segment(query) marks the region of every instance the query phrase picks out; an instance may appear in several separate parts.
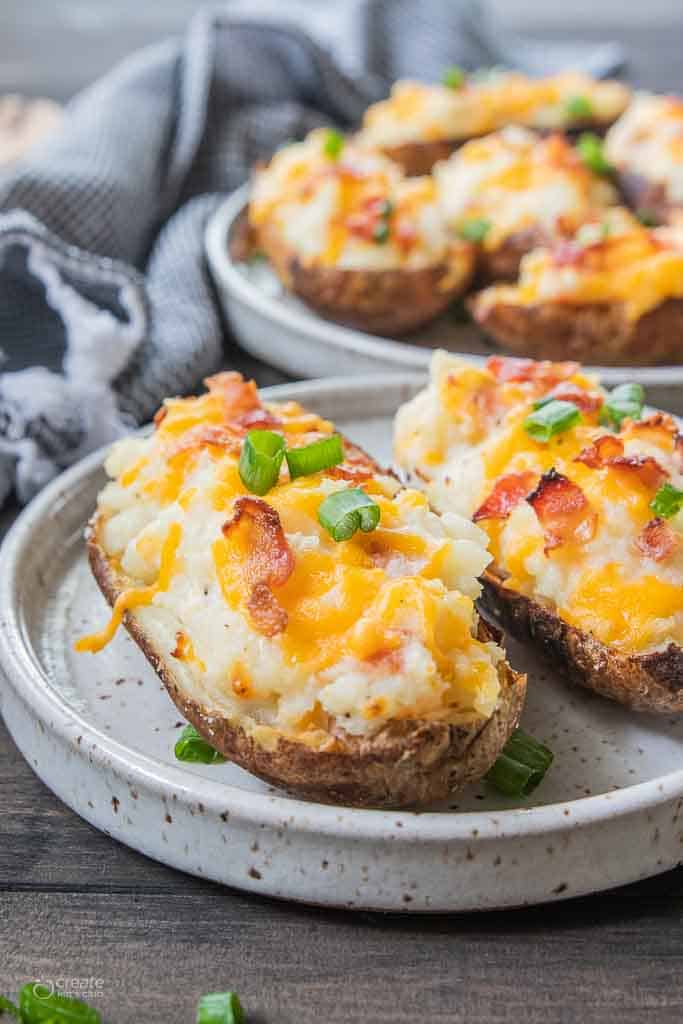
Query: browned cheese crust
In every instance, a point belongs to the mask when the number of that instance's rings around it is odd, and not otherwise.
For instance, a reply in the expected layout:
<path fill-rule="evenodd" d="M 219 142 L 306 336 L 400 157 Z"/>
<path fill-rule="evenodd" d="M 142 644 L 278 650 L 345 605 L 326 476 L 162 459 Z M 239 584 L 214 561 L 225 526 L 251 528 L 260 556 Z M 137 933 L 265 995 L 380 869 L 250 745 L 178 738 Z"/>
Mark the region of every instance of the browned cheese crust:
<path fill-rule="evenodd" d="M 486 774 L 519 721 L 526 690 L 526 677 L 513 672 L 504 661 L 499 668 L 502 691 L 499 707 L 489 720 L 467 727 L 422 721 L 398 721 L 387 726 L 369 739 L 340 733 L 327 750 L 318 750 L 281 735 L 274 750 L 260 745 L 238 723 L 221 716 L 214 708 L 201 705 L 185 693 L 170 664 L 159 655 L 133 613 L 124 615 L 124 625 L 163 682 L 178 709 L 223 756 L 271 784 L 283 787 L 302 797 L 322 802 L 355 806 L 389 807 L 418 806 L 444 799 Z M 98 517 L 93 518 L 86 538 L 91 569 L 110 606 L 130 582 L 113 567 L 98 539 Z M 480 639 L 490 639 L 493 634 L 482 621 L 480 625 Z"/>
<path fill-rule="evenodd" d="M 522 642 L 530 642 L 573 682 L 635 710 L 662 713 L 683 712 L 683 649 L 671 643 L 666 651 L 643 655 L 623 655 L 603 644 L 593 636 L 572 627 L 547 607 L 503 585 L 502 579 L 489 569 L 483 577 L 484 588 L 481 603 L 485 611 L 494 616 L 508 632 Z"/>
<path fill-rule="evenodd" d="M 527 306 L 502 303 L 488 304 L 475 294 L 467 303 L 474 320 L 497 342 L 514 354 L 541 360 L 576 360 L 580 362 L 607 365 L 649 365 L 661 363 L 678 363 L 683 361 L 683 299 L 669 299 L 633 322 L 625 317 L 621 303 L 574 304 L 567 302 L 550 302 Z"/>
<path fill-rule="evenodd" d="M 475 259 L 474 248 L 463 245 L 461 274 L 457 274 L 453 266 L 442 263 L 416 270 L 392 270 L 382 271 L 352 270 L 304 265 L 276 234 L 265 227 L 258 233 L 258 245 L 263 250 L 284 286 L 325 317 L 369 333 L 396 335 L 406 334 L 432 321 L 466 290 L 473 274 Z"/>

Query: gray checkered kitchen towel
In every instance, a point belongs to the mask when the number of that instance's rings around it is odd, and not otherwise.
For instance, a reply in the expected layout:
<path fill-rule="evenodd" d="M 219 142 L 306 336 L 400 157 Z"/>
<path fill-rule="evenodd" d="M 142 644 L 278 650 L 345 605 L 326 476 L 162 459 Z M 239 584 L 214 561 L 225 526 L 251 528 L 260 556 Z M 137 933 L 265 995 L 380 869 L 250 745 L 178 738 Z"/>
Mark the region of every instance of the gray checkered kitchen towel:
<path fill-rule="evenodd" d="M 199 11 L 182 40 L 165 42 L 135 55 L 70 103 L 62 130 L 0 178 L 0 344 L 5 356 L 5 372 L 0 375 L 0 503 L 13 491 L 24 502 L 65 466 L 151 417 L 164 395 L 187 392 L 224 362 L 222 328 L 203 259 L 203 227 L 223 194 L 245 181 L 251 165 L 285 141 L 323 123 L 355 127 L 367 103 L 385 94 L 391 80 L 402 75 L 438 77 L 449 64 L 517 66 L 537 74 L 567 66 L 578 66 L 601 76 L 622 62 L 618 47 L 537 43 L 500 37 L 473 0 L 360 0 L 352 5 L 298 3 L 298 18 L 318 27 L 318 35 L 357 62 L 355 75 L 343 71 L 327 49 L 295 27 L 273 21 L 273 0 L 255 18 L 253 2 L 245 15 L 239 4 Z M 341 16 L 346 18 L 348 42 L 342 43 Z M 290 0 L 287 15 L 297 14 L 297 0 Z"/>

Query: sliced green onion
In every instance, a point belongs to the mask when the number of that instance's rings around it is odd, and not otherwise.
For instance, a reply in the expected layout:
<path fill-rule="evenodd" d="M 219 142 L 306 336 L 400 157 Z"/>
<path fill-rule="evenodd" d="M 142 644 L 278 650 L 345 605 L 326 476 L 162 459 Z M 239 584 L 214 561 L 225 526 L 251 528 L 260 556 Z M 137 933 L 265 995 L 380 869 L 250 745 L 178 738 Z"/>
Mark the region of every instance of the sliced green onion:
<path fill-rule="evenodd" d="M 245 1015 L 238 996 L 233 992 L 225 992 L 221 993 L 211 993 L 203 996 L 199 1001 L 197 1009 L 196 1024 L 245 1024 Z"/>
<path fill-rule="evenodd" d="M 655 211 L 645 208 L 641 208 L 636 211 L 636 216 L 643 225 L 647 227 L 657 227 L 660 223 L 660 218 Z"/>
<path fill-rule="evenodd" d="M 390 230 L 389 225 L 386 220 L 380 220 L 375 226 L 372 233 L 373 241 L 379 244 L 383 244 L 387 242 L 389 238 Z"/>
<path fill-rule="evenodd" d="M 225 757 L 212 747 L 198 732 L 193 725 L 186 725 L 174 747 L 175 758 L 181 762 L 211 764 L 220 764 L 225 762 Z"/>
<path fill-rule="evenodd" d="M 458 229 L 458 234 L 465 240 L 477 243 L 482 242 L 488 233 L 491 227 L 491 223 L 487 219 L 481 218 L 473 218 L 465 220 L 461 223 Z"/>
<path fill-rule="evenodd" d="M 344 458 L 343 446 L 340 435 L 334 434 L 312 443 L 304 447 L 287 450 L 285 454 L 291 478 L 306 476 L 322 471 L 342 462 Z"/>
<path fill-rule="evenodd" d="M 611 223 L 607 220 L 600 223 L 588 223 L 581 225 L 574 237 L 574 242 L 582 247 L 586 247 L 599 244 L 605 240 L 609 235 L 611 230 Z"/>
<path fill-rule="evenodd" d="M 593 117 L 593 107 L 591 101 L 584 95 L 577 94 L 573 96 L 569 97 L 565 105 L 565 113 L 570 117 L 574 119 L 581 119 Z"/>
<path fill-rule="evenodd" d="M 683 491 L 677 488 L 668 481 L 661 486 L 650 504 L 650 508 L 654 511 L 657 516 L 667 519 L 677 515 L 680 510 L 683 509 Z"/>
<path fill-rule="evenodd" d="M 520 729 L 516 729 L 506 744 L 501 754 L 485 777 L 488 782 L 504 795 L 516 797 L 529 795 L 542 781 L 554 758 L 551 750 Z"/>
<path fill-rule="evenodd" d="M 466 72 L 460 66 L 454 65 L 447 69 L 443 76 L 443 84 L 447 87 L 453 89 L 457 89 L 461 88 L 465 81 L 466 77 Z"/>
<path fill-rule="evenodd" d="M 613 169 L 604 154 L 603 142 L 595 133 L 585 132 L 580 135 L 577 144 L 577 150 L 582 161 L 588 168 L 597 174 L 602 175 L 607 175 L 611 173 Z"/>
<path fill-rule="evenodd" d="M 248 432 L 243 443 L 239 463 L 239 475 L 246 488 L 257 495 L 263 495 L 273 488 L 277 482 L 285 452 L 285 441 L 281 435 L 268 430 L 253 430 Z"/>
<path fill-rule="evenodd" d="M 98 1011 L 79 1000 L 66 996 L 39 982 L 32 982 L 23 986 L 19 995 L 19 1013 L 22 1024 L 47 1024 L 51 1021 L 56 1021 L 60 1024 L 101 1024 L 101 1017 Z"/>
<path fill-rule="evenodd" d="M 541 442 L 548 442 L 554 436 L 572 428 L 581 422 L 582 418 L 580 410 L 573 402 L 552 399 L 535 410 L 526 417 L 523 424 L 525 431 L 534 439 Z"/>
<path fill-rule="evenodd" d="M 603 424 L 613 424 L 619 430 L 624 419 L 629 418 L 638 421 L 642 416 L 645 395 L 643 387 L 638 383 L 626 383 L 613 389 L 609 394 L 602 408 L 600 419 Z"/>
<path fill-rule="evenodd" d="M 350 539 L 359 528 L 362 532 L 370 532 L 376 528 L 380 520 L 380 507 L 361 488 L 352 488 L 338 491 L 328 496 L 321 504 L 318 511 L 318 521 L 328 531 L 335 541 L 340 542 Z"/>
<path fill-rule="evenodd" d="M 345 140 L 343 135 L 335 130 L 331 129 L 327 131 L 323 147 L 324 155 L 333 160 L 337 160 L 340 156 L 345 146 Z"/>
<path fill-rule="evenodd" d="M 394 202 L 390 199 L 383 199 L 378 205 L 377 209 L 380 217 L 387 219 L 391 216 L 394 210 Z"/>
<path fill-rule="evenodd" d="M 18 1019 L 19 1017 L 19 1008 L 7 998 L 0 995 L 0 1015 L 8 1013 Z"/>

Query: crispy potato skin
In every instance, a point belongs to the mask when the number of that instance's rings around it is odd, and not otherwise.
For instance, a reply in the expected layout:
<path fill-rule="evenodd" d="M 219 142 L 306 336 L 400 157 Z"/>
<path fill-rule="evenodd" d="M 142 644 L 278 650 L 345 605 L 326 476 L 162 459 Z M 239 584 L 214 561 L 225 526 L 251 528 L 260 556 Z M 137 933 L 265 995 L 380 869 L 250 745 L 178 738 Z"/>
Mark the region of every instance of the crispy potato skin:
<path fill-rule="evenodd" d="M 415 270 L 390 270 L 382 271 L 352 270 L 304 265 L 275 232 L 265 226 L 258 233 L 258 245 L 265 253 L 283 285 L 324 316 L 354 328 L 375 334 L 401 335 L 415 330 L 436 318 L 458 297 L 463 294 L 472 277 L 475 263 L 475 247 L 463 244 L 461 273 L 454 272 L 453 266 L 442 263 Z"/>
<path fill-rule="evenodd" d="M 625 169 L 617 172 L 617 185 L 627 205 L 636 211 L 642 211 L 653 214 L 662 224 L 667 223 L 672 214 L 681 212 L 681 207 L 669 199 L 667 188 L 664 184 L 652 180 L 642 175 L 634 173 Z"/>
<path fill-rule="evenodd" d="M 505 629 L 522 642 L 530 642 L 573 682 L 637 711 L 668 713 L 683 711 L 683 649 L 672 644 L 666 651 L 640 656 L 623 655 L 603 644 L 591 635 L 580 631 L 566 623 L 548 608 L 519 593 L 504 587 L 502 578 L 488 569 L 483 578 L 484 588 L 481 604 Z"/>
<path fill-rule="evenodd" d="M 652 365 L 665 362 L 677 363 L 683 361 L 683 299 L 669 299 L 635 321 L 626 320 L 621 303 L 572 304 L 568 302 L 552 302 L 527 306 L 500 303 L 486 306 L 480 295 L 474 295 L 467 303 L 474 320 L 498 343 L 513 353 L 536 359 L 569 360 L 606 365 Z"/>
<path fill-rule="evenodd" d="M 494 249 L 488 250 L 482 247 L 477 256 L 477 271 L 476 275 L 478 284 L 485 285 L 496 282 L 515 282 L 518 276 L 522 257 L 528 252 L 535 248 L 549 243 L 552 239 L 541 228 L 537 227 L 519 231 L 512 234 L 505 238 L 501 244 Z"/>
<path fill-rule="evenodd" d="M 467 727 L 424 721 L 396 721 L 368 739 L 340 733 L 331 750 L 316 750 L 288 737 L 280 737 L 275 749 L 266 749 L 237 723 L 219 715 L 213 708 L 201 705 L 184 692 L 168 661 L 160 657 L 133 614 L 124 615 L 125 626 L 163 682 L 177 708 L 212 745 L 232 761 L 271 784 L 283 787 L 299 796 L 321 802 L 361 807 L 394 808 L 423 805 L 445 799 L 471 782 L 480 779 L 492 765 L 519 720 L 526 691 L 526 677 L 513 672 L 505 661 L 499 668 L 502 690 L 500 706 L 489 720 Z M 110 606 L 126 585 L 126 580 L 112 565 L 98 539 L 98 517 L 92 519 L 86 538 L 91 569 Z M 492 639 L 493 631 L 480 619 L 480 639 Z"/>

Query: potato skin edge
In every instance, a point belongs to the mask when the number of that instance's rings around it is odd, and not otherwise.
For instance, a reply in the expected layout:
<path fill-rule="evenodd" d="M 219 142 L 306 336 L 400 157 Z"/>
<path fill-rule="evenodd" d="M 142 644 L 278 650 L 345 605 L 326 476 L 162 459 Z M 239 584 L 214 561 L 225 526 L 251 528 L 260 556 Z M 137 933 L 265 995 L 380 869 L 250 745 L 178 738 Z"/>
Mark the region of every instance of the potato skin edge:
<path fill-rule="evenodd" d="M 603 644 L 596 638 L 571 626 L 548 608 L 526 596 L 505 587 L 501 577 L 490 569 L 485 571 L 483 578 L 484 589 L 480 602 L 485 612 L 493 616 L 509 633 L 522 642 L 531 643 L 571 681 L 634 710 L 667 714 L 683 711 L 683 650 L 672 643 L 666 651 L 645 655 L 623 655 Z"/>
<path fill-rule="evenodd" d="M 480 779 L 492 765 L 519 721 L 526 692 L 526 677 L 516 673 L 503 661 L 499 667 L 502 689 L 500 705 L 490 720 L 468 727 L 421 721 L 403 721 L 392 723 L 370 739 L 347 736 L 331 751 L 316 751 L 295 740 L 281 736 L 274 750 L 260 746 L 246 730 L 185 694 L 169 663 L 155 651 L 153 644 L 133 615 L 125 614 L 124 625 L 162 681 L 176 707 L 212 745 L 233 762 L 267 782 L 307 799 L 346 806 L 386 808 L 415 807 L 447 799 L 466 785 Z M 87 549 L 92 573 L 110 606 L 124 587 L 125 578 L 116 573 L 98 539 L 99 517 L 94 516 L 87 531 Z M 493 639 L 493 632 L 480 619 L 480 637 Z"/>

